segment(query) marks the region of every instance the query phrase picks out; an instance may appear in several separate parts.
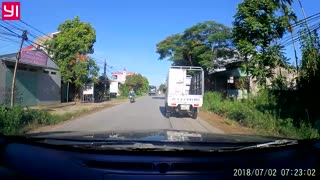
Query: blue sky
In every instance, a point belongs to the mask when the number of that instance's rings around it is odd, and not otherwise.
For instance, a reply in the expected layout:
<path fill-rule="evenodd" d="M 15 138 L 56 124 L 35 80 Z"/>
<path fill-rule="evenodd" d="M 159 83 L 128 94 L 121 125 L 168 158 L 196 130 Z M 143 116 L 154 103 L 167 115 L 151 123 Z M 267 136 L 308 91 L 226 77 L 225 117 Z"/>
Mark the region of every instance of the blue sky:
<path fill-rule="evenodd" d="M 90 23 L 95 28 L 97 36 L 97 41 L 94 47 L 95 52 L 92 56 L 97 59 L 102 72 L 104 59 L 107 59 L 108 65 L 115 67 L 109 71 L 121 70 L 125 67 L 128 71 L 140 73 L 148 78 L 151 84 L 159 85 L 160 83 L 164 82 L 170 62 L 158 60 L 158 55 L 156 52 L 156 44 L 169 35 L 181 32 L 185 29 L 197 23 L 209 20 L 213 20 L 231 27 L 237 4 L 242 0 L 199 0 L 195 1 L 181 0 L 163 0 L 159 1 L 145 0 L 125 0 L 87 1 L 79 0 L 75 1 L 61 0 L 50 1 L 36 0 L 21 0 L 21 19 L 45 33 L 55 32 L 59 24 L 66 20 L 79 16 L 82 21 Z M 320 6 L 314 1 L 302 0 L 303 5 L 307 16 L 320 12 Z M 0 43 L 1 52 L 14 50 L 18 48 L 18 44 L 12 44 L 8 46 L 2 42 Z M 293 7 L 300 20 L 301 16 L 301 11 L 296 0 Z M 292 47 L 288 47 L 287 54 L 289 57 L 293 57 Z"/>

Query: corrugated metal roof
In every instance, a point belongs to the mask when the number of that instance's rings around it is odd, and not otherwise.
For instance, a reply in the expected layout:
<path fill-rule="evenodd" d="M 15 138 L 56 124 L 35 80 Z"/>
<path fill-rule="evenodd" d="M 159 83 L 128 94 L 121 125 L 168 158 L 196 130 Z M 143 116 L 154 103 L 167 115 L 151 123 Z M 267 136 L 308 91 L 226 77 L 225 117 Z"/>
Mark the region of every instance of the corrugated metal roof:
<path fill-rule="evenodd" d="M 19 63 L 25 64 L 37 67 L 42 67 L 42 68 L 58 70 L 59 68 L 57 64 L 56 64 L 49 56 L 47 60 L 47 64 L 46 66 L 35 64 L 28 63 L 20 61 Z M 11 54 L 0 55 L 0 60 L 15 62 L 16 60 L 17 53 L 9 53 Z M 38 51 L 43 53 L 42 51 L 36 50 L 32 50 L 34 51 Z"/>

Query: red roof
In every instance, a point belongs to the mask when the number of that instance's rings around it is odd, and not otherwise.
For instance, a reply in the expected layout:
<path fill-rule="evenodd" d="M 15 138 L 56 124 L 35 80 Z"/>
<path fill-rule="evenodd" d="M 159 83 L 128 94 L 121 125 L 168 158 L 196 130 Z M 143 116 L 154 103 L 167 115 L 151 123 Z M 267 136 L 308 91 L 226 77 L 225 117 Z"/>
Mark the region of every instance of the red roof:
<path fill-rule="evenodd" d="M 117 75 L 123 75 L 123 72 L 113 72 L 110 74 Z M 125 74 L 128 75 L 126 76 L 136 74 L 133 72 L 129 72 Z"/>
<path fill-rule="evenodd" d="M 129 76 L 127 75 L 132 75 L 136 74 L 132 72 L 129 72 L 125 75 Z"/>
<path fill-rule="evenodd" d="M 118 74 L 123 74 L 123 72 L 112 72 L 112 74 L 115 74 L 120 75 Z"/>
<path fill-rule="evenodd" d="M 35 48 L 31 45 L 23 48 L 22 47 L 22 51 L 29 51 L 34 49 Z"/>

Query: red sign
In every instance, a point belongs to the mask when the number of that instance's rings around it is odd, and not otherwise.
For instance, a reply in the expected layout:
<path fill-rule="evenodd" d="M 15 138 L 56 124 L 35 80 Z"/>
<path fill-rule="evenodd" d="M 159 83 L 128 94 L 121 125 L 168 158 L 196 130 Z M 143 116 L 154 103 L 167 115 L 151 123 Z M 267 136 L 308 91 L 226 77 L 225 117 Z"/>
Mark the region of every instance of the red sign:
<path fill-rule="evenodd" d="M 46 66 L 47 64 L 47 57 L 48 59 L 47 55 L 44 54 L 40 52 L 30 51 L 23 51 L 22 50 L 21 55 L 20 61 L 23 62 L 33 64 Z"/>
<path fill-rule="evenodd" d="M 2 20 L 20 20 L 20 2 L 2 2 Z"/>

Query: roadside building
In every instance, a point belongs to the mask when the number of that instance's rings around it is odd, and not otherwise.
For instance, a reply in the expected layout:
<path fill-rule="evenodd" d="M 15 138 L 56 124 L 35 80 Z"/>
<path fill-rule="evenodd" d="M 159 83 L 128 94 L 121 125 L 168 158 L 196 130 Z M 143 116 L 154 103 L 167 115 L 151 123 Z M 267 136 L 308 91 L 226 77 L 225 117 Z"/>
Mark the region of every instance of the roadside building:
<path fill-rule="evenodd" d="M 124 68 L 123 72 L 113 72 L 111 73 L 110 86 L 110 95 L 119 96 L 120 94 L 120 93 L 119 89 L 120 85 L 125 83 L 126 79 L 128 76 L 136 74 L 137 73 L 132 72 L 128 72 L 127 73 L 126 68 Z"/>
<path fill-rule="evenodd" d="M 30 46 L 23 49 L 17 71 L 15 93 L 15 105 L 28 106 L 57 103 L 61 103 L 61 77 L 58 71 L 58 67 L 51 58 L 46 55 L 42 50 L 36 50 Z M 13 74 L 17 53 L 9 53 L 11 54 L 0 55 L 0 104 L 10 104 L 11 89 L 12 83 Z"/>
<path fill-rule="evenodd" d="M 74 83 L 67 83 L 61 82 L 61 91 L 60 89 L 61 95 L 61 102 L 70 102 L 74 101 L 75 97 L 75 88 L 76 88 Z M 53 39 L 59 36 L 60 32 L 61 31 L 57 31 L 57 32 L 50 33 L 37 38 L 36 38 L 34 42 L 35 42 L 33 46 L 34 46 L 38 49 L 43 51 L 48 54 L 47 44 L 46 46 L 45 43 L 48 40 Z M 50 57 L 53 58 L 52 54 Z"/>
<path fill-rule="evenodd" d="M 259 87 L 254 78 L 250 78 L 249 84 L 246 81 L 247 74 L 242 70 L 242 66 L 244 62 L 242 58 L 238 55 L 234 55 L 234 57 L 230 58 L 221 58 L 216 60 L 218 66 L 214 67 L 215 68 L 210 69 L 208 73 L 210 82 L 207 82 L 207 89 L 219 92 L 223 94 L 228 97 L 234 97 L 235 99 L 239 99 L 244 98 L 248 94 L 247 90 L 249 85 L 250 94 L 254 94 L 259 91 Z M 275 78 L 281 75 L 284 81 L 287 82 L 287 88 L 291 88 L 295 86 L 295 78 L 298 76 L 295 70 L 290 71 L 283 68 L 277 67 L 273 70 L 274 78 Z M 272 83 L 272 79 L 267 79 L 267 86 L 274 87 Z"/>

